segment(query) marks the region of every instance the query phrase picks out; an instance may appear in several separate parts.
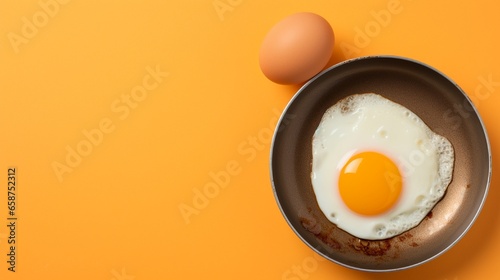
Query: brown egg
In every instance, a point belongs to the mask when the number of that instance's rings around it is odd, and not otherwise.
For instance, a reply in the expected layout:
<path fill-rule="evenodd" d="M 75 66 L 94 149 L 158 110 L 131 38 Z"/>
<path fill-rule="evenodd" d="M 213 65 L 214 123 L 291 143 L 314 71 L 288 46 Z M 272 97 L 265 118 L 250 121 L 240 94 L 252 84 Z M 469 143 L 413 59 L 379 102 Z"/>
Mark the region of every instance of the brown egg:
<path fill-rule="evenodd" d="M 281 84 L 299 84 L 306 81 L 321 71 L 327 64 L 331 56 L 334 43 L 334 35 L 333 30 L 329 23 L 322 17 L 316 14 L 304 12 L 291 15 L 276 24 L 268 33 L 264 39 L 260 50 L 259 59 L 261 69 L 265 76 L 274 82 Z"/>

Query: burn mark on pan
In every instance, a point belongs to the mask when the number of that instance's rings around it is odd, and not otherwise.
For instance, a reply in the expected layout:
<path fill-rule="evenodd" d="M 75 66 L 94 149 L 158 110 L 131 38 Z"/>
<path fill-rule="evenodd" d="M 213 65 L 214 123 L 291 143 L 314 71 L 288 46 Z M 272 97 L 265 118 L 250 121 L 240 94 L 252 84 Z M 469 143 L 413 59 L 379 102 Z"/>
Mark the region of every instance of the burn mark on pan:
<path fill-rule="evenodd" d="M 401 234 L 395 237 L 396 238 L 401 242 L 403 242 L 408 239 L 412 238 L 414 236 L 411 233 L 407 232 L 402 234 Z"/>
<path fill-rule="evenodd" d="M 433 216 L 433 212 L 431 211 L 430 210 L 426 216 L 427 219 L 431 219 Z"/>
<path fill-rule="evenodd" d="M 337 227 L 332 224 L 328 226 L 323 226 L 318 220 L 311 212 L 310 207 L 307 212 L 302 212 L 304 213 L 299 214 L 299 219 L 303 228 L 316 236 L 320 240 L 325 244 L 332 249 L 337 250 L 342 248 L 341 244 L 335 239 L 334 231 Z"/>
<path fill-rule="evenodd" d="M 398 258 L 400 251 L 405 248 L 419 246 L 413 234 L 409 232 L 406 232 L 392 238 L 381 240 L 370 240 L 360 239 L 351 235 L 346 239 L 341 236 L 348 234 L 341 230 L 335 225 L 329 222 L 324 225 L 309 207 L 306 211 L 301 211 L 298 217 L 303 228 L 312 234 L 323 243 L 328 246 L 329 249 L 346 253 L 350 251 L 356 252 L 367 256 L 382 260 L 384 258 Z M 430 211 L 426 218 L 432 218 L 432 213 Z"/>
<path fill-rule="evenodd" d="M 386 239 L 387 240 L 382 240 L 370 241 L 357 238 L 352 238 L 350 242 L 349 246 L 357 251 L 361 252 L 366 255 L 369 256 L 381 256 L 386 255 L 386 254 L 391 248 L 391 244 L 390 240 Z"/>

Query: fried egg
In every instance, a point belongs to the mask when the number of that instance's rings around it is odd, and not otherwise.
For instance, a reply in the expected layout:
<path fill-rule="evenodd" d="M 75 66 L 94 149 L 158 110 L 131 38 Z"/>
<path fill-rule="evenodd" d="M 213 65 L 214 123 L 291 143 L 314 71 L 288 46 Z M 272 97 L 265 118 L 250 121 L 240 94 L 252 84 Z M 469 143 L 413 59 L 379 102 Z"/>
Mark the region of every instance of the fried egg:
<path fill-rule="evenodd" d="M 418 225 L 428 213 L 443 196 L 452 179 L 454 160 L 454 152 L 452 144 L 444 137 L 433 132 L 418 116 L 408 109 L 377 94 L 367 93 L 348 96 L 329 108 L 324 114 L 313 136 L 312 145 L 312 164 L 311 181 L 319 208 L 330 221 L 345 231 L 361 239 L 374 240 L 386 239 L 402 233 Z"/>

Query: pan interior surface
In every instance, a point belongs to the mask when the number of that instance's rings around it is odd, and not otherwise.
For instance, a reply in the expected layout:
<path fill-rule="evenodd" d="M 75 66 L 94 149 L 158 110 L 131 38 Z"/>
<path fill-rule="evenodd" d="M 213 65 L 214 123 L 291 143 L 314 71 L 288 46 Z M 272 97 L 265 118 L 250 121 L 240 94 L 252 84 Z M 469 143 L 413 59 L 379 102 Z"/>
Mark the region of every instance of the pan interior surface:
<path fill-rule="evenodd" d="M 452 246 L 466 233 L 480 211 L 487 193 L 491 174 L 491 162 L 489 142 L 481 120 L 470 101 L 458 86 L 438 71 L 417 61 L 393 56 L 377 56 L 350 60 L 329 68 L 301 88 L 287 106 L 278 124 L 273 141 L 271 155 L 271 176 L 276 199 L 282 212 L 290 226 L 303 241 L 314 250 L 330 260 L 347 267 L 368 271 L 391 271 L 413 267 L 436 257 Z M 402 234 L 389 239 L 374 241 L 361 240 L 343 231 L 327 220 L 319 208 L 311 185 L 312 137 L 325 111 L 341 99 L 349 95 L 372 92 L 402 105 L 414 112 L 435 132 L 447 138 L 453 145 L 455 152 L 453 178 L 444 197 L 418 226 Z"/>

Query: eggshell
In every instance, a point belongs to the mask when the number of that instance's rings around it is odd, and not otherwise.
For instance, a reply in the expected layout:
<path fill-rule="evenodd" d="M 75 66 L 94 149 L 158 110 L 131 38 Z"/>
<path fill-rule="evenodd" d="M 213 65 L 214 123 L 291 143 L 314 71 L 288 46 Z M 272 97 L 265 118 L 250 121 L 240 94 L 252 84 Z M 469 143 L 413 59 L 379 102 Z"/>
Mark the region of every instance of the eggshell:
<path fill-rule="evenodd" d="M 321 71 L 327 64 L 331 56 L 334 43 L 334 33 L 332 28 L 328 22 L 322 17 L 313 13 L 304 12 L 291 15 L 276 24 L 268 33 L 265 37 L 260 49 L 259 58 L 260 67 L 265 76 L 274 82 L 281 84 L 299 84 L 306 81 Z"/>

